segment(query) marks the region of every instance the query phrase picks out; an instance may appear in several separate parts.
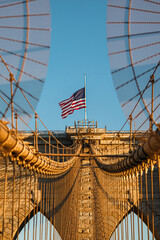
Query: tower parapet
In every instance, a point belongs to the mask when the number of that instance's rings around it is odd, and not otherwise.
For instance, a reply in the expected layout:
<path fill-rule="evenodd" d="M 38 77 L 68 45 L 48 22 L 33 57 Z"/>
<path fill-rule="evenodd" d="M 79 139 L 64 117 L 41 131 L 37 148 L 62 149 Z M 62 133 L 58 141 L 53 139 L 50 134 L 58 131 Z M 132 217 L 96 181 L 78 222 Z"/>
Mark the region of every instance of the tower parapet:
<path fill-rule="evenodd" d="M 106 127 L 105 129 L 101 128 L 98 128 L 97 124 L 97 120 L 96 122 L 92 121 L 79 121 L 76 123 L 75 121 L 74 126 L 66 127 L 66 133 L 70 135 L 72 137 L 70 138 L 79 139 L 77 138 L 81 137 L 81 139 L 90 139 L 94 134 L 94 139 L 100 139 L 100 136 L 106 132 Z"/>

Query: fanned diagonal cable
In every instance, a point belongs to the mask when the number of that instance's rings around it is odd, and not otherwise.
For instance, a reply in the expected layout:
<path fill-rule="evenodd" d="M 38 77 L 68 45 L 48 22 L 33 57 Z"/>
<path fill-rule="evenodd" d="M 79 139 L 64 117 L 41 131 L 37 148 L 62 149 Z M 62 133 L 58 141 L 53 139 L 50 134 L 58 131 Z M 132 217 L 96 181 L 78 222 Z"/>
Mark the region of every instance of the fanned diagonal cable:
<path fill-rule="evenodd" d="M 0 36 L 0 40 L 9 41 L 10 45 L 12 42 L 25 44 L 20 49 L 20 54 L 15 51 L 10 49 L 8 50 L 1 47 L 1 51 L 2 51 L 8 54 L 7 57 L 10 55 L 21 58 L 23 60 L 19 60 L 19 66 L 14 65 L 14 60 L 12 64 L 8 59 L 8 67 L 10 62 L 11 68 L 16 70 L 17 74 L 17 83 L 24 79 L 22 79 L 22 74 L 25 79 L 27 76 L 37 81 L 44 82 L 44 77 L 36 76 L 35 69 L 32 74 L 28 73 L 26 69 L 24 72 L 24 67 L 27 66 L 26 61 L 28 61 L 39 64 L 39 68 L 41 66 L 47 67 L 47 63 L 39 60 L 40 56 L 37 60 L 29 56 L 30 54 L 29 50 L 33 51 L 37 50 L 42 52 L 40 48 L 45 48 L 49 49 L 49 46 L 43 44 L 44 38 L 41 38 L 40 35 L 44 31 L 50 32 L 50 28 L 46 27 L 50 24 L 49 18 L 50 14 L 48 11 L 47 4 L 43 9 L 40 5 L 37 9 L 37 1 L 33 0 L 18 1 L 14 0 L 14 2 L 6 4 L 1 5 L 0 8 L 6 8 L 4 14 L 6 15 L 1 15 L 0 18 L 5 20 L 6 19 L 13 19 L 13 24 L 8 24 L 8 21 L 1 24 L 0 28 L 5 29 L 17 29 L 17 34 L 14 36 L 19 36 L 20 32 L 22 37 L 22 39 L 14 39 L 14 37 L 6 37 Z M 11 14 L 8 9 L 12 9 L 12 5 L 15 8 L 21 8 L 21 5 L 24 5 L 24 9 L 18 11 Z M 36 40 L 35 43 L 29 41 L 29 35 L 31 40 L 35 34 L 35 35 L 39 34 L 39 38 L 35 37 Z M 39 24 L 41 19 L 43 22 L 43 18 L 47 24 L 46 26 L 42 27 Z M 8 105 L 4 111 L 3 117 L 8 114 Z M 34 49 L 28 49 L 28 45 L 38 47 Z M 13 98 L 17 91 L 17 87 L 15 87 L 13 93 Z M 40 89 L 44 86 L 40 84 L 37 93 L 40 93 Z M 16 23 L 19 17 L 19 24 Z M 46 69 L 42 72 L 45 74 Z M 44 55 L 45 60 L 47 55 Z M 47 36 L 50 35 L 46 32 Z M 32 2 L 36 2 L 33 5 Z M 31 23 L 35 23 L 32 26 Z M 42 42 L 42 44 L 37 43 Z M 1 32 L 4 34 L 4 31 Z M 24 19 L 24 21 L 21 20 Z M 5 42 L 2 43 L 5 44 Z M 38 42 L 37 41 L 38 38 Z"/>
<path fill-rule="evenodd" d="M 10 26 L 0 26 L 0 29 L 12 29 L 23 30 L 27 30 L 42 31 L 49 31 L 52 29 L 48 28 L 42 28 L 28 27 L 24 27 Z"/>
<path fill-rule="evenodd" d="M 17 87 L 18 89 L 19 87 L 19 89 L 27 102 L 31 108 L 34 113 L 35 114 L 39 117 L 38 118 L 42 124 L 45 128 L 57 142 L 59 144 L 63 147 L 67 148 L 65 149 L 70 149 L 70 147 L 67 147 L 60 142 L 49 130 L 40 118 L 36 112 L 28 99 L 25 94 L 21 87 L 20 88 L 19 84 L 15 79 L 14 77 L 13 80 L 15 83 Z M 0 57 L 2 61 L 6 67 L 9 73 L 12 74 L 7 64 L 4 60 L 0 54 Z M 10 107 L 10 104 L 8 104 L 8 107 Z"/>
<path fill-rule="evenodd" d="M 20 81 L 22 76 L 22 72 L 24 69 L 25 62 L 25 58 L 27 54 L 28 45 L 27 43 L 29 39 L 29 17 L 28 17 L 26 19 L 26 27 L 25 42 L 26 42 L 25 45 L 24 56 L 21 66 L 21 70 L 18 78 L 18 82 Z M 29 13 L 29 0 L 26 0 L 25 2 L 21 2 L 26 4 L 26 9 L 27 17 Z M 16 95 L 17 88 L 15 88 L 13 94 L 12 98 L 13 97 L 14 99 L 15 93 Z M 10 105 L 8 105 L 4 113 L 4 117 L 6 113 L 7 113 L 9 106 Z M 4 64 L 4 61 L 1 55 L 1 58 Z M 6 67 L 6 62 L 5 65 Z M 14 2 L 13 4 L 15 4 Z M 10 71 L 9 72 L 10 74 Z M 11 102 L 10 103 L 11 105 Z"/>
<path fill-rule="evenodd" d="M 116 91 L 117 90 L 130 83 L 134 81 L 134 78 L 131 79 L 124 83 L 116 87 Z M 143 76 L 151 71 L 155 69 L 155 67 L 153 67 L 149 69 L 142 73 L 138 75 L 137 74 L 137 79 Z"/>
<path fill-rule="evenodd" d="M 131 97 L 128 101 L 123 104 L 122 103 L 122 107 L 124 107 L 126 105 L 138 96 L 143 92 L 143 90 L 139 92 L 135 95 L 136 96 Z M 150 85 L 148 86 L 147 86 L 146 90 L 150 88 L 152 86 Z M 155 83 L 160 81 L 160 77 L 159 79 L 155 81 Z"/>
<path fill-rule="evenodd" d="M 133 37 L 146 36 L 146 35 L 159 34 L 160 32 L 160 31 L 153 31 L 151 32 L 146 32 L 138 33 L 134 33 L 129 35 L 129 34 L 115 36 L 107 37 L 108 40 L 117 39 L 124 38 Z"/>
<path fill-rule="evenodd" d="M 0 19 L 11 18 L 19 18 L 28 17 L 26 16 L 28 15 L 25 14 L 21 15 L 16 15 L 4 16 L 0 16 Z M 51 14 L 47 13 L 41 13 L 37 14 L 29 14 L 28 16 L 30 17 L 44 16 L 48 16 Z"/>
<path fill-rule="evenodd" d="M 148 2 L 154 4 L 160 5 L 160 3 L 155 1 L 149 0 L 145 0 L 143 1 Z"/>
<path fill-rule="evenodd" d="M 131 112 L 130 115 L 132 115 L 138 105 L 140 101 L 143 96 L 143 95 L 148 87 L 150 82 L 150 78 L 146 86 L 141 93 L 140 96 Z M 125 122 L 122 126 L 120 130 L 119 129 L 118 134 L 120 134 L 120 133 L 123 129 L 127 123 L 129 119 L 129 115 Z M 154 66 L 154 70 L 152 74 L 153 75 L 154 75 L 158 68 L 160 64 L 160 61 L 156 66 L 155 68 Z M 115 137 L 106 145 L 109 145 L 113 142 L 116 137 Z M 155 126 L 159 127 L 158 126 L 154 120 L 153 118 L 153 122 L 155 125 Z M 149 116 L 150 118 L 150 113 Z"/>
<path fill-rule="evenodd" d="M 0 51 L 4 52 L 8 54 L 10 54 L 16 56 L 20 58 L 24 58 L 24 56 L 11 51 L 10 51 L 3 49 L 0 48 Z M 32 62 L 42 65 L 47 66 L 47 64 L 36 60 L 32 59 L 28 57 L 25 58 L 25 59 Z"/>
<path fill-rule="evenodd" d="M 160 12 L 159 11 L 155 11 L 144 9 L 135 8 L 131 7 L 130 9 L 133 11 L 138 11 L 147 13 L 160 14 Z M 108 4 L 108 7 L 117 8 L 128 10 L 129 10 L 129 7 L 124 6 L 114 5 Z"/>
<path fill-rule="evenodd" d="M 8 63 L 6 63 L 7 65 L 13 69 L 17 70 L 19 72 L 23 73 L 23 74 L 32 78 L 42 83 L 44 83 L 44 80 L 42 79 L 40 79 L 36 77 L 31 74 L 21 70 L 21 69 L 14 66 Z M 14 96 L 14 95 L 13 94 L 13 96 Z M 4 112 L 4 114 L 5 114 L 5 113 Z"/>
<path fill-rule="evenodd" d="M 136 47 L 132 48 L 131 51 L 134 51 L 145 48 L 156 45 L 160 44 L 159 40 L 158 42 L 151 43 L 149 44 L 143 45 Z M 127 50 L 115 51 L 117 52 L 112 52 L 108 54 L 109 56 L 116 55 L 124 53 L 129 52 L 129 49 L 125 49 Z"/>
<path fill-rule="evenodd" d="M 2 5 L 0 5 L 0 8 L 13 7 L 11 6 L 20 5 L 26 3 L 26 0 L 24 1 L 22 1 L 8 4 Z M 29 2 L 33 2 L 37 0 L 35 0 L 27 0 Z"/>
<path fill-rule="evenodd" d="M 26 44 L 33 46 L 45 48 L 51 48 L 49 46 L 41 44 L 31 42 L 27 41 L 24 41 L 16 39 L 3 37 L 0 36 L 0 39 L 3 40 L 14 42 Z"/>
<path fill-rule="evenodd" d="M 112 71 L 112 74 L 114 74 L 121 71 L 130 67 L 132 67 L 138 64 L 148 60 L 152 58 L 156 57 L 160 55 L 160 51 L 159 53 L 154 54 L 148 57 L 142 59 L 136 62 L 132 63 L 129 65 L 127 65 L 123 67 L 116 70 Z M 130 50 L 129 51 L 130 53 Z"/>

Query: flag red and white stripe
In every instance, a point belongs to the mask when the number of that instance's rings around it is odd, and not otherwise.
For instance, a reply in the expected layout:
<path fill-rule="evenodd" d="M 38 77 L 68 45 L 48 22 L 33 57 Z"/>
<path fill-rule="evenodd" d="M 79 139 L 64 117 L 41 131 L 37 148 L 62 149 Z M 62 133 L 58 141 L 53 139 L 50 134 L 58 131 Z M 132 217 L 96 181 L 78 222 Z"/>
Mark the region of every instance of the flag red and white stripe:
<path fill-rule="evenodd" d="M 69 98 L 60 102 L 59 105 L 60 106 L 62 110 L 62 115 L 61 113 L 62 118 L 66 118 L 68 115 L 73 113 L 75 111 L 73 110 L 78 110 L 84 108 L 86 108 L 85 90 L 85 89 L 86 88 L 83 88 L 77 91 Z"/>

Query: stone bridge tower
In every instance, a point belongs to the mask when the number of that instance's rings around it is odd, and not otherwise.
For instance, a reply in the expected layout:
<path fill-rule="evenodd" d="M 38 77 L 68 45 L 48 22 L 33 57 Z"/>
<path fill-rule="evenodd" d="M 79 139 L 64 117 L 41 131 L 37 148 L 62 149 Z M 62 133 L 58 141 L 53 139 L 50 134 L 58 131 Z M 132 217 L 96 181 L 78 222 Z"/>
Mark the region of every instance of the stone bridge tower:
<path fill-rule="evenodd" d="M 142 159 L 142 155 L 137 158 L 133 154 L 140 154 L 139 150 L 143 144 L 147 142 L 151 137 L 140 132 L 132 135 L 132 142 L 129 132 L 106 131 L 106 129 L 101 129 L 94 125 L 82 126 L 81 124 L 66 128 L 65 132 L 54 132 L 54 138 L 50 137 L 52 133 L 44 132 L 38 132 L 38 152 L 33 153 L 37 156 L 30 161 L 29 158 L 24 157 L 24 150 L 19 154 L 16 146 L 12 146 L 12 137 L 15 137 L 15 133 L 11 132 L 5 124 L 1 123 L 1 132 L 4 136 L 0 138 L 1 145 L 0 166 L 0 187 L 1 191 L 0 200 L 0 239 L 14 239 L 18 238 L 21 229 L 25 228 L 27 222 L 40 211 L 56 228 L 62 239 L 110 239 L 115 230 L 117 236 L 128 239 L 130 230 L 135 236 L 135 214 L 145 222 L 148 227 L 153 233 L 156 239 L 160 239 L 160 227 L 159 168 L 160 168 L 158 155 L 154 155 L 154 158 L 146 158 L 143 162 L 139 163 L 137 159 Z M 32 132 L 18 132 L 18 139 L 28 147 L 34 143 L 34 137 Z M 143 225 L 139 221 L 139 234 L 143 233 L 142 229 Z M 153 134 L 154 142 L 155 146 L 158 132 Z M 52 230 L 48 230 L 48 236 L 53 234 Z M 60 145 L 60 141 L 68 147 L 66 148 Z M 72 146 L 76 147 L 73 153 L 71 149 Z M 49 145 L 46 144 L 49 138 Z M 129 221 L 132 223 L 129 227 Z M 123 171 L 119 169 L 123 167 Z"/>

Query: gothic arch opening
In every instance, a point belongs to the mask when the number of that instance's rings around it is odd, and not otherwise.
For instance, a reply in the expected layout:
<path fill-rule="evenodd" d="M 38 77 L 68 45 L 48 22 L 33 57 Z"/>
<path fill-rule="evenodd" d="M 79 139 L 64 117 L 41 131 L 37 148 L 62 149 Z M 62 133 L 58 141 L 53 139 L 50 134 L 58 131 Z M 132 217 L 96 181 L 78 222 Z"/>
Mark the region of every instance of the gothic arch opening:
<path fill-rule="evenodd" d="M 111 237 L 110 240 L 121 240 L 128 239 L 126 240 L 136 239 L 140 240 L 145 239 L 153 239 L 153 235 L 151 231 L 148 228 L 145 222 L 141 220 L 141 219 L 137 214 L 132 211 L 128 214 L 116 228 Z M 155 238 L 154 238 L 155 240 L 157 239 Z"/>
<path fill-rule="evenodd" d="M 61 238 L 59 234 L 50 221 L 40 212 L 33 216 L 32 217 L 23 227 L 18 235 L 13 239 L 18 240 L 25 240 L 23 239 L 30 240 L 36 239 L 43 240 L 51 240 L 55 239 L 57 240 L 61 240 Z"/>

